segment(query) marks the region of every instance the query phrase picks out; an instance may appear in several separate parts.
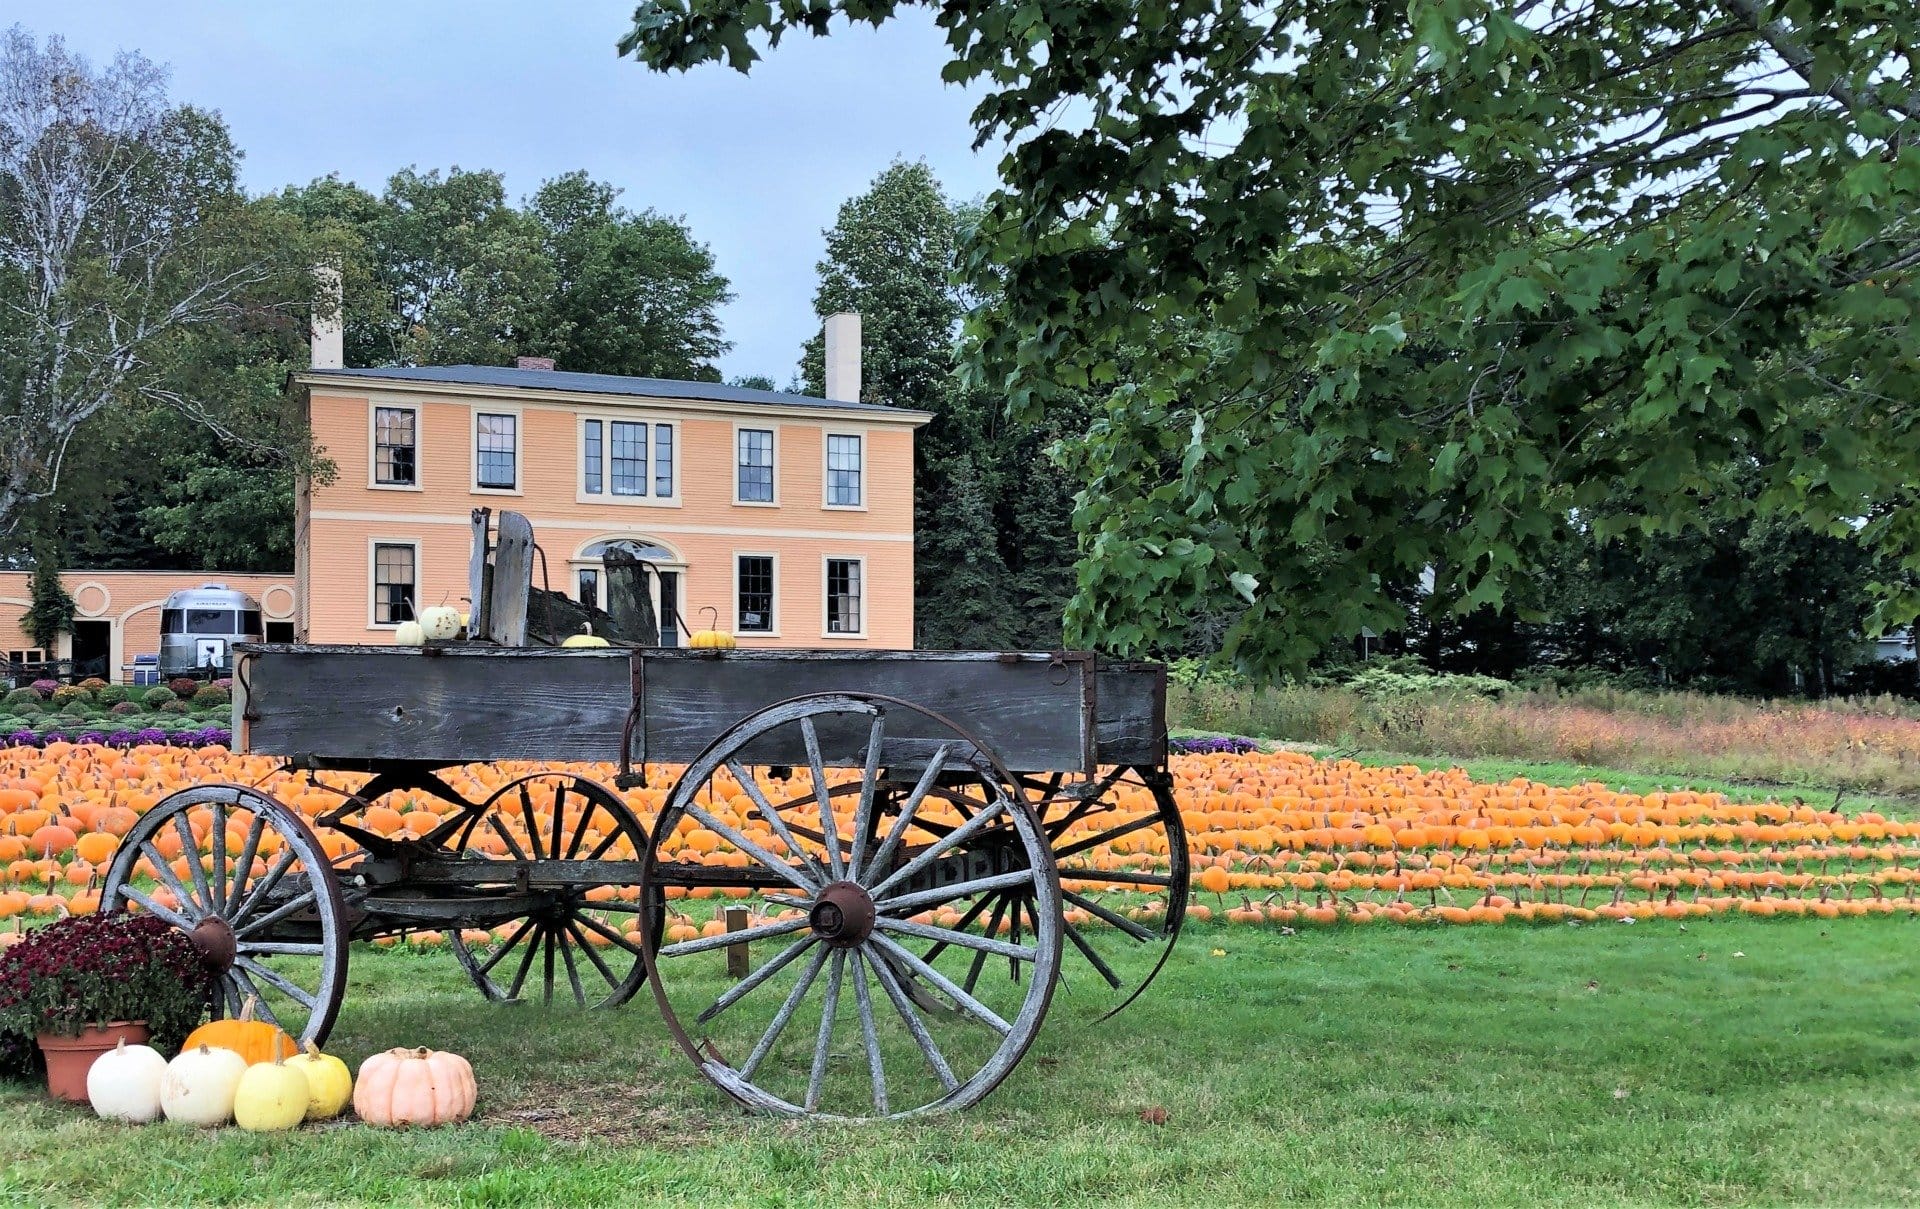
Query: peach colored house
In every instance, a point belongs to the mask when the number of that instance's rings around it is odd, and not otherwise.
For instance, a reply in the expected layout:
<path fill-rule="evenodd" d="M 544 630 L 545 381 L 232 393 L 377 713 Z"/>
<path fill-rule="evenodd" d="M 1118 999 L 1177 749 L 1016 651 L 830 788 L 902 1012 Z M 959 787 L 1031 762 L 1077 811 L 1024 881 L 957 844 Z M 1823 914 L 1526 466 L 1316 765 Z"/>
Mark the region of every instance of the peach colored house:
<path fill-rule="evenodd" d="M 75 603 L 75 626 L 50 651 L 36 646 L 25 634 L 20 622 L 30 603 L 28 571 L 0 571 L 0 657 L 9 661 L 35 663 L 48 659 L 103 660 L 108 679 L 126 680 L 126 669 L 137 655 L 158 653 L 162 603 L 175 591 L 217 582 L 246 593 L 261 605 L 267 638 L 291 640 L 297 602 L 292 574 L 233 574 L 199 571 L 62 571 L 63 585 Z"/>
<path fill-rule="evenodd" d="M 909 648 L 913 640 L 913 438 L 929 415 L 885 406 L 718 385 L 565 372 L 520 366 L 313 370 L 300 375 L 314 438 L 337 469 L 332 482 L 304 485 L 298 503 L 295 632 L 313 643 L 384 643 L 412 610 L 446 602 L 465 609 L 472 509 L 512 510 L 528 516 L 545 557 L 545 585 L 605 607 L 602 553 L 621 542 L 655 566 L 656 613 L 663 620 L 733 630 L 743 646 Z"/>

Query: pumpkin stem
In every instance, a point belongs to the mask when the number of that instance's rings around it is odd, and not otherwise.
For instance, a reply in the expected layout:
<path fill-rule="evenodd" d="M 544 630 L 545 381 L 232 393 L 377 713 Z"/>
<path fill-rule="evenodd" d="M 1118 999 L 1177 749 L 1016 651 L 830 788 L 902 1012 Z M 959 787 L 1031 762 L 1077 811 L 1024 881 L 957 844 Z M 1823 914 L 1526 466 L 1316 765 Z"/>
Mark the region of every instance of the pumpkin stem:
<path fill-rule="evenodd" d="M 305 1052 L 311 1058 L 318 1058 L 320 1054 L 319 1048 L 313 1040 L 310 1039 L 305 1042 Z"/>
<path fill-rule="evenodd" d="M 414 1058 L 423 1059 L 429 1057 L 432 1052 L 428 1047 L 420 1047 L 413 1051 Z"/>
<path fill-rule="evenodd" d="M 236 1020 L 242 1023 L 251 1023 L 258 1001 L 258 996 L 250 993 L 243 1002 L 240 1013 Z"/>

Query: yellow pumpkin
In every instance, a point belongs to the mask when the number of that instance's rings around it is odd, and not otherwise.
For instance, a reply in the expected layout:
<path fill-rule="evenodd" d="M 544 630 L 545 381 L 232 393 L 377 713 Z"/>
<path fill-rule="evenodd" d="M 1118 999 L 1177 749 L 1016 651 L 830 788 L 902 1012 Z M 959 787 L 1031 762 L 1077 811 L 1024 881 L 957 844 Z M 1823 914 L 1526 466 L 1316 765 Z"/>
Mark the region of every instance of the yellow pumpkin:
<path fill-rule="evenodd" d="M 708 629 L 693 632 L 690 639 L 690 646 L 694 649 L 728 650 L 737 648 L 737 641 L 732 633 Z"/>
<path fill-rule="evenodd" d="M 562 648 L 604 648 L 610 645 L 605 639 L 592 634 L 590 622 L 583 625 L 583 632 L 569 637 L 562 642 Z"/>
<path fill-rule="evenodd" d="M 298 1053 L 298 1047 L 290 1036 L 273 1024 L 252 1019 L 257 1005 L 257 996 L 248 996 L 237 1018 L 214 1021 L 201 1026 L 188 1036 L 182 1048 L 187 1051 L 200 1046 L 223 1048 L 239 1054 L 250 1065 L 292 1057 Z"/>
<path fill-rule="evenodd" d="M 251 1065 L 239 1079 L 235 1093 L 233 1111 L 235 1124 L 248 1131 L 281 1131 L 299 1125 L 305 1118 L 311 1094 L 306 1076 L 297 1068 L 286 1064 L 284 1059 Z"/>
<path fill-rule="evenodd" d="M 322 1053 L 314 1043 L 308 1042 L 304 1053 L 287 1060 L 287 1065 L 299 1069 L 307 1079 L 309 1094 L 305 1117 L 309 1121 L 326 1120 L 338 1115 L 352 1099 L 353 1078 L 346 1064 L 337 1057 Z"/>
<path fill-rule="evenodd" d="M 412 1125 L 435 1126 L 465 1121 L 473 1112 L 477 1088 L 470 1064 L 460 1055 L 426 1049 L 398 1048 L 370 1056 L 361 1066 L 353 1097 L 355 1112 L 367 1124 L 392 1127 Z"/>

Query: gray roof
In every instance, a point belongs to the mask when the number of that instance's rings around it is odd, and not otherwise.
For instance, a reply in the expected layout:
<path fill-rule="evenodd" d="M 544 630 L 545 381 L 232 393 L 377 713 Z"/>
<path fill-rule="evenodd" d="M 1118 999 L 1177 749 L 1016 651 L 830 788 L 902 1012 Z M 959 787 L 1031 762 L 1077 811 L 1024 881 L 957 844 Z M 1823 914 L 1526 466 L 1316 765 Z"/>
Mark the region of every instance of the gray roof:
<path fill-rule="evenodd" d="M 376 380 L 577 392 L 769 406 L 824 408 L 911 418 L 927 413 L 877 404 L 832 400 L 793 393 L 744 388 L 718 383 L 684 381 L 602 374 L 473 365 L 332 369 L 309 371 L 314 376 L 360 378 Z"/>

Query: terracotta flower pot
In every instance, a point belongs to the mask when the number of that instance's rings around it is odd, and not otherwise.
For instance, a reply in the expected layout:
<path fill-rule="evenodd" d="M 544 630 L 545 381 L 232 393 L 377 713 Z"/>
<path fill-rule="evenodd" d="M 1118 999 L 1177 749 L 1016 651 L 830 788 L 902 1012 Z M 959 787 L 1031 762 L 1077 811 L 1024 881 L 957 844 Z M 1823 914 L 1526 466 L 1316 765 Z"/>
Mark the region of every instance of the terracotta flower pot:
<path fill-rule="evenodd" d="M 56 1099 L 84 1103 L 88 1100 L 87 1077 L 92 1064 L 99 1055 L 113 1049 L 122 1039 L 131 1044 L 144 1044 L 149 1038 L 148 1028 L 144 1020 L 87 1027 L 77 1036 L 42 1033 L 36 1038 L 46 1060 L 49 1093 Z"/>

